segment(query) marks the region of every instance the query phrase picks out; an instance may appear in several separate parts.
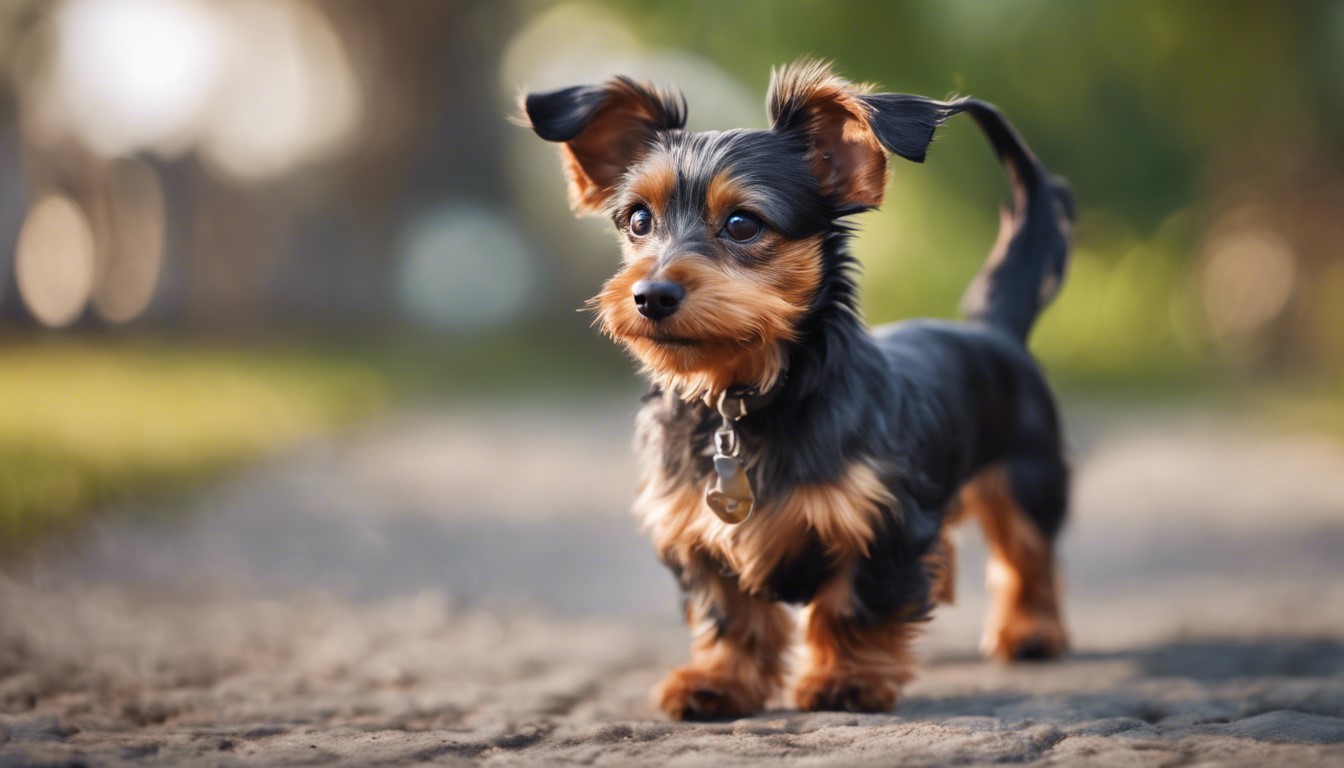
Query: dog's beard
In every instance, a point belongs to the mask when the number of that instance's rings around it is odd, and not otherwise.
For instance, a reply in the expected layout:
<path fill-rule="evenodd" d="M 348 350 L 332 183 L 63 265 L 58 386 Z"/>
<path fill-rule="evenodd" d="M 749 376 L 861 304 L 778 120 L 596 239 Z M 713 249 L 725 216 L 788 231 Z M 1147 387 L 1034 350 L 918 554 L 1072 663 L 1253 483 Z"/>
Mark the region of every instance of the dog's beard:
<path fill-rule="evenodd" d="M 675 391 L 686 400 L 712 397 L 736 383 L 767 389 L 777 381 L 784 367 L 784 347 L 793 337 L 792 327 L 766 322 L 739 323 L 734 327 L 687 321 L 705 302 L 690 302 L 674 316 L 656 323 L 638 314 L 629 300 L 614 302 L 604 300 L 603 295 L 596 297 L 597 323 L 605 334 L 624 347 L 640 364 L 642 370 L 657 386 Z"/>

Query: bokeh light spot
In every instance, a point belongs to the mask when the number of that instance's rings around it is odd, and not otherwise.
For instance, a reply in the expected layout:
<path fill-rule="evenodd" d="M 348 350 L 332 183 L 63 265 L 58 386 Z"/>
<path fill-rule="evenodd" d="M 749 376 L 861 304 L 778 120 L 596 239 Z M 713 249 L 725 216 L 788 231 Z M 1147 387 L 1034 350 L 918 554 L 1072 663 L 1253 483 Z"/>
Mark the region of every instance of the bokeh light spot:
<path fill-rule="evenodd" d="M 73 0 L 63 5 L 56 17 L 57 62 L 55 83 L 58 101 L 71 120 L 73 131 L 87 144 L 105 155 L 112 156 L 178 138 L 193 129 L 210 97 L 220 63 L 221 49 L 218 26 L 211 8 L 198 0 Z"/>
<path fill-rule="evenodd" d="M 537 288 L 533 256 L 510 222 L 494 212 L 477 205 L 446 205 L 435 207 L 415 218 L 406 230 L 400 252 L 396 284 L 399 303 L 406 315 L 417 324 L 440 329 L 471 331 L 502 325 L 521 316 Z"/>
<path fill-rule="evenodd" d="M 51 195 L 44 198 L 33 207 L 21 231 L 17 247 L 15 268 L 18 286 L 25 305 L 42 324 L 56 328 L 69 325 L 81 315 L 92 291 L 94 278 L 94 240 L 88 220 L 76 203 L 62 195 Z"/>
<path fill-rule="evenodd" d="M 1296 263 L 1291 247 L 1282 237 L 1268 230 L 1251 229 L 1228 233 L 1211 241 L 1205 250 L 1202 283 L 1204 302 L 1212 331 L 1218 340 L 1231 341 L 1249 335 L 1279 315 L 1284 309 L 1291 295 L 1296 279 Z"/>
<path fill-rule="evenodd" d="M 216 169 L 241 180 L 257 180 L 277 176 L 299 165 L 323 159 L 345 148 L 354 138 L 359 125 L 362 105 L 359 92 L 345 49 L 328 20 L 320 12 L 305 4 L 253 1 L 228 3 L 224 19 L 229 43 L 221 87 L 210 106 L 209 119 L 200 138 L 203 155 Z"/>
<path fill-rule="evenodd" d="M 98 237 L 96 279 L 91 300 L 100 317 L 112 323 L 130 322 L 145 310 L 153 297 L 162 264 L 165 226 L 165 211 L 162 191 L 152 168 L 141 161 L 124 160 L 113 164 L 108 172 L 108 187 L 102 211 Z"/>

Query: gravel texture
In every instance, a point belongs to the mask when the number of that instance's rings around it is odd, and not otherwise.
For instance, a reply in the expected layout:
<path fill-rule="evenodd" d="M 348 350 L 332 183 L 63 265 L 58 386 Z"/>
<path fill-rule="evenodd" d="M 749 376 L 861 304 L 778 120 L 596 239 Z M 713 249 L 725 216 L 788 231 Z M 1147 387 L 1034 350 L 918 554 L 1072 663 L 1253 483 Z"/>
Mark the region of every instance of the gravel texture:
<path fill-rule="evenodd" d="M 596 408 L 557 403 L 521 411 L 413 412 L 295 452 L 186 497 L 110 512 L 83 532 L 7 565 L 0 577 L 0 765 L 448 764 L 857 765 L 873 764 L 1344 765 L 1344 446 L 1319 437 L 1263 433 L 1192 415 L 1070 408 L 1077 443 L 1075 515 L 1063 542 L 1066 612 L 1076 651 L 1061 663 L 1005 667 L 981 661 L 975 652 L 985 602 L 978 531 L 961 531 L 959 603 L 936 616 L 919 646 L 926 662 L 895 712 L 886 715 L 804 714 L 782 707 L 741 721 L 693 725 L 668 722 L 650 705 L 647 691 L 687 654 L 673 587 L 625 511 L 633 478 L 627 446 L 631 405 Z"/>

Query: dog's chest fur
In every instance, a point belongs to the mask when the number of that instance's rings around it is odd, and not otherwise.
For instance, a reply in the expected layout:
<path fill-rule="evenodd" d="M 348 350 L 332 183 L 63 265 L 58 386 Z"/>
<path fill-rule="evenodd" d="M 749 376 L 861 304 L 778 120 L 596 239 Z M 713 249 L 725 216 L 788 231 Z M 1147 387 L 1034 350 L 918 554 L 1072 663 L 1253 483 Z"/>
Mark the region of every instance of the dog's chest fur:
<path fill-rule="evenodd" d="M 743 589 L 761 597 L 805 604 L 828 582 L 851 575 L 870 554 L 885 521 L 899 508 L 876 463 L 862 458 L 840 462 L 824 477 L 814 477 L 798 482 L 785 479 L 799 475 L 788 470 L 788 442 L 773 446 L 766 435 L 740 428 L 745 460 L 757 495 L 757 509 L 750 519 L 736 526 L 722 522 L 705 504 L 704 493 L 712 475 L 712 435 L 720 420 L 714 411 L 698 403 L 684 403 L 669 395 L 658 393 L 649 396 L 637 422 L 636 443 L 642 466 L 635 511 L 663 560 L 678 571 L 705 565 L 734 573 Z"/>

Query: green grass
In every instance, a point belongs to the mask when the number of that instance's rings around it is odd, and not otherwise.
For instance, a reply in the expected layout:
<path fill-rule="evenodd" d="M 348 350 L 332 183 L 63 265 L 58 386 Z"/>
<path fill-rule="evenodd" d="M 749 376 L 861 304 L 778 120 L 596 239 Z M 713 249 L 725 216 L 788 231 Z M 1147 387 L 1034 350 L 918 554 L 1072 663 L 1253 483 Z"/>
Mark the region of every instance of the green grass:
<path fill-rule="evenodd" d="M 378 410 L 389 400 L 385 374 L 357 358 L 280 348 L 250 349 L 139 341 L 122 342 L 94 339 L 37 339 L 0 345 L 0 535 L 0 551 L 77 522 L 98 506 L 117 499 L 161 494 Z"/>

